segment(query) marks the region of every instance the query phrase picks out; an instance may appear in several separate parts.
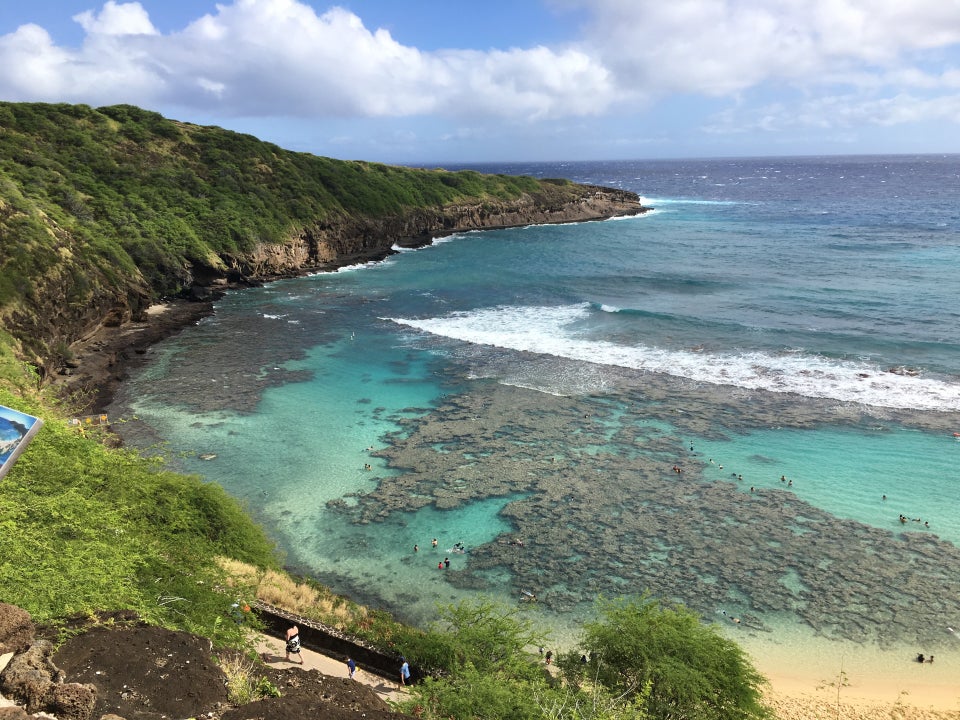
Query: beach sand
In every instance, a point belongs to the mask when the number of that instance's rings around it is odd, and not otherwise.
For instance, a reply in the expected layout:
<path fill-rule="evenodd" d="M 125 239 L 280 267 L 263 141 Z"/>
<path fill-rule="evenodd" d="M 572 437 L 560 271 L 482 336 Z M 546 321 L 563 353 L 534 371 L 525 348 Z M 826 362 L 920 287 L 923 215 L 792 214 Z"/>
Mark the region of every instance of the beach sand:
<path fill-rule="evenodd" d="M 793 694 L 771 690 L 765 694 L 765 701 L 773 710 L 778 720 L 822 720 L 835 718 L 845 720 L 955 720 L 960 717 L 960 711 L 937 709 L 912 705 L 909 698 L 892 702 L 885 702 L 875 698 L 848 697 L 841 693 L 841 700 L 837 702 L 836 691 L 819 693 Z"/>
<path fill-rule="evenodd" d="M 921 663 L 901 652 L 865 648 L 851 652 L 848 647 L 841 652 L 817 653 L 817 650 L 830 649 L 830 642 L 814 642 L 807 646 L 792 650 L 768 649 L 753 658 L 756 667 L 770 682 L 765 698 L 781 720 L 819 720 L 823 718 L 843 718 L 857 720 L 916 719 L 933 720 L 960 719 L 960 673 L 955 652 L 943 655 L 933 663 Z"/>

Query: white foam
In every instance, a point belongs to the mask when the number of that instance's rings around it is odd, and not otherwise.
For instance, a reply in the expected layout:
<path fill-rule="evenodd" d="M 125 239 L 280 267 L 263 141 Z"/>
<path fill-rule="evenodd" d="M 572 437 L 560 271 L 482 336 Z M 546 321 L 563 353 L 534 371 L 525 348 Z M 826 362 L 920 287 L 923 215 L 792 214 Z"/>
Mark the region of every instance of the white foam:
<path fill-rule="evenodd" d="M 687 198 L 656 198 L 640 196 L 641 204 L 645 206 L 650 205 L 656 206 L 673 205 L 706 205 L 715 206 L 736 205 L 745 204 L 737 201 L 717 200 L 710 200 Z"/>
<path fill-rule="evenodd" d="M 589 318 L 591 311 L 589 304 L 554 307 L 497 307 L 425 319 L 385 318 L 399 324 L 439 336 L 476 344 L 527 352 L 680 377 L 698 382 L 806 396 L 883 407 L 954 412 L 960 405 L 960 384 L 929 378 L 891 373 L 865 362 L 839 361 L 794 351 L 777 354 L 759 351 L 724 353 L 667 349 L 644 345 L 630 346 L 582 337 L 576 324 Z"/>
<path fill-rule="evenodd" d="M 336 273 L 347 273 L 369 268 L 383 264 L 385 260 L 378 260 L 374 261 L 367 261 L 360 263 L 342 266 L 333 271 Z"/>
<path fill-rule="evenodd" d="M 465 233 L 453 233 L 445 236 L 431 238 L 430 242 L 418 247 L 404 247 L 395 243 L 391 246 L 391 250 L 397 253 L 407 253 L 416 252 L 464 238 Z M 466 231 L 469 232 L 476 232 L 474 231 Z"/>

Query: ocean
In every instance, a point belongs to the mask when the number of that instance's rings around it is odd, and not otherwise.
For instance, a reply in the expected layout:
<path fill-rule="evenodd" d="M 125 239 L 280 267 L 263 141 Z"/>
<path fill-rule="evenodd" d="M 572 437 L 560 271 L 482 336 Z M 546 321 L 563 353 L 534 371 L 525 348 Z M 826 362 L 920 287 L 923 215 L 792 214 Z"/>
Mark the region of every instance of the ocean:
<path fill-rule="evenodd" d="M 650 594 L 688 605 L 757 654 L 796 662 L 801 651 L 827 657 L 868 655 L 896 665 L 920 651 L 960 663 L 960 433 L 960 156 L 857 156 L 468 166 L 486 172 L 565 178 L 636 191 L 653 210 L 633 218 L 455 234 L 384 260 L 230 293 L 216 304 L 216 313 L 150 350 L 150 361 L 119 393 L 109 413 L 127 444 L 163 454 L 171 466 L 218 483 L 246 504 L 284 550 L 287 564 L 358 600 L 424 626 L 436 616 L 436 605 L 479 596 L 522 606 L 559 643 L 570 640 L 598 597 Z"/>

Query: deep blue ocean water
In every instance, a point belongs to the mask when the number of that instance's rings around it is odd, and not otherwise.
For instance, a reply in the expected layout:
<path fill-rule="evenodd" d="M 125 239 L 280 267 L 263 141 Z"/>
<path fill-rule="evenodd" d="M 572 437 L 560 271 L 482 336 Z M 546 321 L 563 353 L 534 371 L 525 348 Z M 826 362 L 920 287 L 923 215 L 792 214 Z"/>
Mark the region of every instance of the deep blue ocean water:
<path fill-rule="evenodd" d="M 937 647 L 941 658 L 960 650 L 951 629 L 960 623 L 960 335 L 960 156 L 895 156 L 492 165 L 472 169 L 568 179 L 635 190 L 653 210 L 633 219 L 458 234 L 378 262 L 232 293 L 217 303 L 216 314 L 151 350 L 152 363 L 124 387 L 111 411 L 128 442 L 144 447 L 160 441 L 171 464 L 221 484 L 260 517 L 286 553 L 289 564 L 362 601 L 386 607 L 415 622 L 429 623 L 436 604 L 482 593 L 512 603 L 535 591 L 540 600 L 530 611 L 561 637 L 589 613 L 593 597 L 648 592 L 687 603 L 749 644 L 877 643 L 888 648 Z"/>

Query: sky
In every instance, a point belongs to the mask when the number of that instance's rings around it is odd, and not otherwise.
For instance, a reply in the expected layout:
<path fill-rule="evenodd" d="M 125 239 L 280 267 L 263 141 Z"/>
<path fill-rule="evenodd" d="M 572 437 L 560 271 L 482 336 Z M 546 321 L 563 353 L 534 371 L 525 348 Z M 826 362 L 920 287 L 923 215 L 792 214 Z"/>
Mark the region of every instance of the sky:
<path fill-rule="evenodd" d="M 0 0 L 0 100 L 137 105 L 179 120 L 245 132 L 287 148 L 331 157 L 407 164 L 710 157 L 960 152 L 960 0 L 345 0 L 337 5 L 320 0 L 31 0 Z"/>

